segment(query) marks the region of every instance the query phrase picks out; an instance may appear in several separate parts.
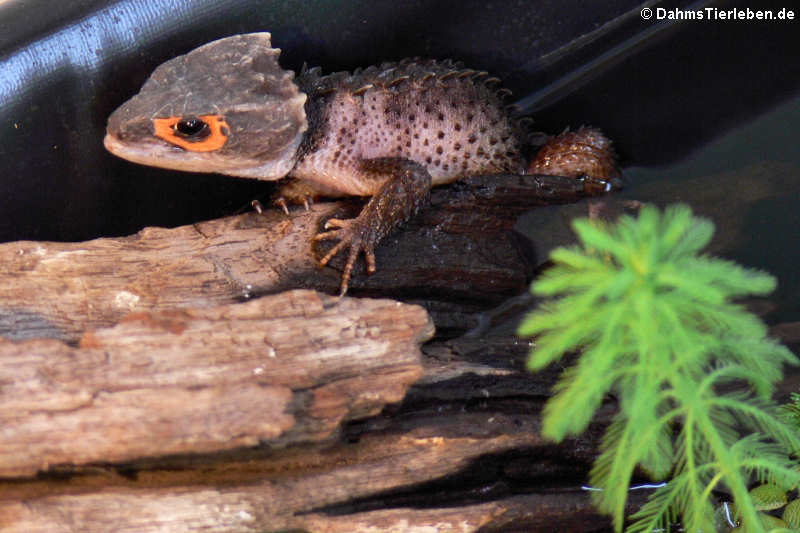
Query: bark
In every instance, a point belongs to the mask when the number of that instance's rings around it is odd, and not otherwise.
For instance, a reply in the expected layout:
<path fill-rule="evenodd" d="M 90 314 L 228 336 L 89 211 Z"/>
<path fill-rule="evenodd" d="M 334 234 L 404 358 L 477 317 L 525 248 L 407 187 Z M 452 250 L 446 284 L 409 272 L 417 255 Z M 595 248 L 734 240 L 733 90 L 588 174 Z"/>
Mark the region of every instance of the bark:
<path fill-rule="evenodd" d="M 386 300 L 338 300 L 310 291 L 293 291 L 240 304 L 211 308 L 130 315 L 114 328 L 87 332 L 76 349 L 51 339 L 0 343 L 0 415 L 4 421 L 0 441 L 0 477 L 31 475 L 51 465 L 125 461 L 141 457 L 187 453 L 205 453 L 256 445 L 285 446 L 328 438 L 342 421 L 376 414 L 388 403 L 401 401 L 407 389 L 421 374 L 418 344 L 432 335 L 433 327 L 423 309 Z"/>
<path fill-rule="evenodd" d="M 421 365 L 397 363 L 423 373 L 401 403 L 389 405 L 371 417 L 381 394 L 398 399 L 383 387 L 398 388 L 397 379 L 412 373 L 390 372 L 391 380 L 384 380 L 386 358 L 371 362 L 368 354 L 347 354 L 335 361 L 329 350 L 320 362 L 319 354 L 289 358 L 280 340 L 272 339 L 274 351 L 258 346 L 263 357 L 241 356 L 263 342 L 264 334 L 281 328 L 260 326 L 261 314 L 308 315 L 319 324 L 368 305 L 373 316 L 359 319 L 377 333 L 376 315 L 390 305 L 403 311 L 388 323 L 398 341 L 413 345 L 430 332 L 420 308 L 383 301 L 345 299 L 326 308 L 327 298 L 302 290 L 289 293 L 296 302 L 288 306 L 284 295 L 221 308 L 133 316 L 115 328 L 88 333 L 66 363 L 53 357 L 26 372 L 12 359 L 19 376 L 46 376 L 50 388 L 35 407 L 51 415 L 28 454 L 58 445 L 62 455 L 72 451 L 74 460 L 39 476 L 0 482 L 0 523 L 3 531 L 127 531 L 287 531 L 498 531 L 552 531 L 553 523 L 567 531 L 602 531 L 607 523 L 592 510 L 587 493 L 580 490 L 611 406 L 607 407 L 586 435 L 557 446 L 539 438 L 539 412 L 558 370 L 533 376 L 522 370 L 528 343 L 514 343 L 505 338 L 461 339 L 427 346 Z M 336 396 L 351 398 L 349 413 L 321 411 L 344 422 L 332 438 L 313 440 L 321 433 L 307 428 L 319 423 L 306 402 L 299 410 L 289 402 L 290 426 L 277 436 L 267 431 L 260 446 L 242 437 L 243 428 L 274 428 L 287 419 L 285 410 L 265 408 L 254 382 L 262 389 L 313 381 L 305 372 L 316 363 L 335 385 Z M 59 423 L 66 400 L 54 384 L 65 382 L 64 374 L 117 384 L 102 394 L 124 398 L 140 416 L 129 418 L 118 408 L 87 420 L 71 435 L 60 435 Z M 74 466 L 86 458 L 85 446 L 120 435 L 116 445 L 138 459 L 114 461 L 110 448 L 97 447 L 106 458 L 81 467 Z M 202 344 L 224 325 L 219 319 L 224 316 L 230 330 L 240 320 L 247 323 L 245 338 L 236 338 L 223 352 L 213 341 L 205 350 Z M 174 392 L 203 395 L 215 383 L 234 398 L 213 397 L 227 406 L 189 396 L 183 407 L 169 400 Z M 36 386 L 32 379 L 20 379 L 18 388 L 7 392 L 11 399 Z M 130 391 L 154 391 L 151 404 L 125 395 Z M 191 453 L 168 455 L 174 442 L 186 442 Z M 367 392 L 370 410 L 351 407 Z M 103 357 L 81 361 L 80 352 L 100 353 Z M 349 381 L 348 359 L 361 379 Z M 8 466 L 10 445 L 3 442 L 3 464 Z M 215 359 L 217 368 L 202 365 L 204 359 Z M 199 353 L 194 360 L 181 354 L 195 350 Z M 263 300 L 273 300 L 274 306 L 255 306 Z M 272 326 L 288 319 L 269 317 Z M 15 346 L 57 341 L 29 341 Z M 353 411 L 360 417 L 345 422 Z M 287 331 L 283 336 L 303 342 Z M 154 406 L 156 396 L 166 401 Z M 305 437 L 289 441 L 287 435 Z M 153 374 L 153 384 L 143 376 Z"/>
<path fill-rule="evenodd" d="M 584 196 L 581 182 L 553 177 L 477 177 L 433 192 L 431 206 L 377 249 L 379 272 L 370 279 L 358 274 L 351 284 L 351 295 L 399 295 L 425 304 L 445 337 L 479 324 L 470 337 L 419 346 L 433 334 L 431 318 L 421 307 L 388 300 L 334 298 L 296 286 L 337 292 L 340 273 L 334 268 L 317 269 L 310 240 L 328 217 L 354 215 L 358 202 L 319 204 L 307 212 L 249 214 L 172 229 L 147 228 L 134 236 L 68 244 L 23 242 L 0 245 L 5 272 L 0 274 L 0 328 L 11 340 L 0 342 L 0 528 L 4 531 L 135 532 L 544 531 L 603 531 L 607 524 L 592 509 L 581 488 L 612 405 L 604 406 L 597 423 L 581 438 L 555 445 L 539 437 L 539 413 L 559 369 L 532 376 L 523 368 L 529 345 L 508 336 L 485 336 L 495 321 L 529 302 L 507 304 L 484 316 L 480 314 L 526 288 L 533 269 L 530 246 L 510 231 L 518 214 L 532 206 L 574 200 Z"/>
<path fill-rule="evenodd" d="M 204 222 L 172 229 L 146 228 L 131 237 L 103 238 L 80 243 L 14 242 L 0 245 L 0 336 L 17 340 L 46 337 L 75 342 L 86 329 L 112 326 L 130 312 L 222 305 L 295 288 L 312 288 L 336 295 L 340 272 L 334 268 L 317 268 L 311 240 L 327 218 L 355 216 L 360 206 L 357 201 L 315 204 L 310 211 L 293 210 L 288 217 L 276 209 Z M 508 231 L 520 211 L 539 204 L 574 200 L 584 196 L 581 182 L 564 178 L 533 176 L 493 176 L 471 178 L 456 186 L 434 190 L 431 204 L 402 231 L 388 237 L 377 250 L 378 272 L 367 279 L 359 265 L 349 294 L 413 299 L 431 303 L 429 309 L 457 315 L 484 310 L 525 289 L 532 267 L 526 256 L 526 245 Z M 335 259 L 333 267 L 342 267 Z"/>

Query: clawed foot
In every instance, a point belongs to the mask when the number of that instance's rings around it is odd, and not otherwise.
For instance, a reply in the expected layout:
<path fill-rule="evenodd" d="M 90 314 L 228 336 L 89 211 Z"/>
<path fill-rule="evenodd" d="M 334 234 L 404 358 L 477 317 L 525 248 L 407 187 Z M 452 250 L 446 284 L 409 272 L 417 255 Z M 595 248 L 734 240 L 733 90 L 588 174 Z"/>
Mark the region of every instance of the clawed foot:
<path fill-rule="evenodd" d="M 287 215 L 289 215 L 289 211 L 287 199 L 283 196 L 279 196 L 273 201 L 273 205 L 280 208 Z M 302 204 L 307 212 L 310 210 L 310 206 L 313 202 L 313 198 L 310 196 L 303 196 L 300 198 L 291 199 L 292 203 Z"/>
<path fill-rule="evenodd" d="M 340 297 L 345 295 L 354 265 L 360 252 L 364 251 L 368 273 L 371 274 L 376 270 L 374 248 L 376 244 L 374 237 L 369 229 L 369 225 L 364 223 L 362 217 L 345 220 L 332 218 L 327 221 L 324 227 L 326 230 L 335 229 L 317 234 L 312 240 L 316 241 L 338 239 L 339 241 L 320 261 L 320 265 L 325 266 L 338 252 L 349 247 L 349 252 L 341 278 Z"/>
<path fill-rule="evenodd" d="M 314 184 L 303 180 L 292 179 L 288 179 L 281 184 L 272 202 L 274 206 L 279 207 L 285 214 L 289 215 L 289 205 L 303 205 L 306 211 L 308 211 L 315 198 L 319 196 L 319 190 L 315 188 Z"/>

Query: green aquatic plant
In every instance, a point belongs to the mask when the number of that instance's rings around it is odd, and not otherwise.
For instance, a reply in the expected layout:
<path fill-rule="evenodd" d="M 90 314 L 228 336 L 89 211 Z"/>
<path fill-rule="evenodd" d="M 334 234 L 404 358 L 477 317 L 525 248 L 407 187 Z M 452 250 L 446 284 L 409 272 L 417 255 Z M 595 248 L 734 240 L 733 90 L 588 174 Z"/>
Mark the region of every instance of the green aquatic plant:
<path fill-rule="evenodd" d="M 520 335 L 537 337 L 527 366 L 537 371 L 573 351 L 582 352 L 576 364 L 564 372 L 544 410 L 542 434 L 557 441 L 582 432 L 608 393 L 617 397 L 619 408 L 602 441 L 601 452 L 590 473 L 590 483 L 603 490 L 592 492 L 593 503 L 603 512 L 611 515 L 616 532 L 623 529 L 628 488 L 636 467 L 656 480 L 668 479 L 630 519 L 629 532 L 668 530 L 680 521 L 684 531 L 713 532 L 713 491 L 728 492 L 736 502 L 738 518 L 747 532 L 765 532 L 747 488 L 754 480 L 773 483 L 787 490 L 800 482 L 792 455 L 800 452 L 800 436 L 770 399 L 774 383 L 782 377 L 782 364 L 797 364 L 794 354 L 767 337 L 765 324 L 730 299 L 773 291 L 775 280 L 766 274 L 700 253 L 713 234 L 713 223 L 693 215 L 687 206 L 675 205 L 662 212 L 654 206 L 644 206 L 636 217 L 624 216 L 613 226 L 590 220 L 576 220 L 573 225 L 581 246 L 556 249 L 551 256 L 554 266 L 532 285 L 532 292 L 548 298 L 520 325 Z"/>
<path fill-rule="evenodd" d="M 750 499 L 758 512 L 759 518 L 767 530 L 777 530 L 796 533 L 800 532 L 800 500 L 794 498 L 784 489 L 777 485 L 767 483 L 753 487 L 749 492 Z M 736 515 L 736 507 L 735 502 L 722 502 L 717 507 L 715 517 L 716 533 L 740 533 L 744 530 L 742 526 L 737 526 L 733 520 Z M 793 497 L 796 491 L 791 491 Z"/>
<path fill-rule="evenodd" d="M 789 419 L 792 424 L 796 427 L 800 429 L 800 394 L 796 393 L 790 393 L 790 401 L 786 404 L 783 405 L 784 413 Z"/>

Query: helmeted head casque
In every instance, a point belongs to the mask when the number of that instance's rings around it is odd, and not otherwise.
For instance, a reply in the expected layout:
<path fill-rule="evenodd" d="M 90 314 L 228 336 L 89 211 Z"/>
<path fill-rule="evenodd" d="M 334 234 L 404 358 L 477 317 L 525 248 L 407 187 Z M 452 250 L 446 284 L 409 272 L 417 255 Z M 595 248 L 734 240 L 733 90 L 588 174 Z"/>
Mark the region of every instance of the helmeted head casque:
<path fill-rule="evenodd" d="M 306 97 L 293 81 L 295 73 L 281 68 L 278 63 L 279 49 L 272 48 L 268 32 L 234 36 L 214 41 L 164 63 L 155 70 L 136 95 L 121 106 L 109 117 L 105 145 L 114 154 L 134 162 L 181 170 L 220 173 L 234 176 L 279 179 L 290 171 L 295 162 L 295 155 L 308 125 L 304 109 Z"/>

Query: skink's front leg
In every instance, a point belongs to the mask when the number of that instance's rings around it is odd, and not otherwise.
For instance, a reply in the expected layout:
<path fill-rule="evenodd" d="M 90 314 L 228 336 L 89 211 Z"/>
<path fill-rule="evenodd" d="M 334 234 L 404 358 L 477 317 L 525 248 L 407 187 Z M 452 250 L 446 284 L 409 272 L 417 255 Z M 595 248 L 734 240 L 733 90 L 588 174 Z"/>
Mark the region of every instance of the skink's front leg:
<path fill-rule="evenodd" d="M 325 265 L 342 250 L 350 249 L 341 278 L 340 297 L 346 293 L 354 264 L 359 254 L 363 251 L 367 266 L 367 273 L 375 272 L 375 260 L 374 249 L 380 241 L 400 224 L 411 218 L 429 200 L 431 185 L 431 176 L 423 166 L 410 160 L 401 158 L 377 158 L 362 161 L 360 170 L 375 180 L 385 180 L 377 193 L 372 196 L 357 218 L 347 220 L 331 219 L 326 222 L 325 229 L 330 230 L 318 234 L 314 237 L 314 241 L 333 239 L 340 241 L 320 260 L 320 265 Z"/>

